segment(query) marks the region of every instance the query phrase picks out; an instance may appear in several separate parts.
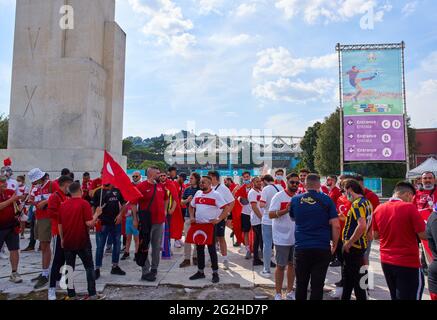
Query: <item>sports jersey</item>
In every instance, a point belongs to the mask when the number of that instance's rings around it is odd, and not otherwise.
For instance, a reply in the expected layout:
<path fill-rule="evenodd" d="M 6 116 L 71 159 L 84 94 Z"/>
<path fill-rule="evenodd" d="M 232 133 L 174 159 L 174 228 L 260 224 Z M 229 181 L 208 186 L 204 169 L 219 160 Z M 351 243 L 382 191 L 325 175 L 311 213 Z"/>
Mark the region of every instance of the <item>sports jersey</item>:
<path fill-rule="evenodd" d="M 252 209 L 252 204 L 256 204 L 261 213 L 262 213 L 262 210 L 259 205 L 260 204 L 261 196 L 261 190 L 252 189 L 249 191 L 248 198 L 251 208 L 251 225 L 254 226 L 259 225 L 261 224 L 261 220 Z"/>
<path fill-rule="evenodd" d="M 40 209 L 37 207 L 39 203 L 43 201 L 48 200 L 50 196 L 54 190 L 52 185 L 52 181 L 48 180 L 41 186 L 33 188 L 30 194 L 30 198 L 31 202 L 35 205 L 36 209 L 36 213 L 35 216 L 37 220 L 47 219 L 51 217 L 47 209 L 47 204 L 44 208 Z"/>
<path fill-rule="evenodd" d="M 249 215 L 251 215 L 252 210 L 251 209 L 250 203 L 244 204 L 241 199 L 248 200 L 248 194 L 250 190 L 250 188 L 244 185 L 242 185 L 237 191 L 235 194 L 235 196 L 240 202 L 242 206 L 242 214 Z"/>
<path fill-rule="evenodd" d="M 372 206 L 369 200 L 362 197 L 353 202 L 351 207 L 347 215 L 344 229 L 342 235 L 342 240 L 345 241 L 349 240 L 353 235 L 355 231 L 358 226 L 358 220 L 361 218 L 365 219 L 369 226 L 370 225 L 372 213 Z M 365 231 L 361 237 L 352 245 L 354 248 L 361 249 L 367 249 L 367 232 Z"/>
<path fill-rule="evenodd" d="M 272 219 L 273 241 L 274 245 L 285 246 L 293 246 L 295 243 L 295 221 L 294 223 L 288 213 L 276 219 Z M 291 200 L 294 195 L 287 190 L 284 190 L 276 194 L 275 194 L 271 201 L 269 212 L 273 212 L 286 209 L 291 202 Z"/>
<path fill-rule="evenodd" d="M 195 195 L 191 202 L 191 206 L 196 209 L 195 213 L 196 223 L 210 223 L 210 221 L 218 218 L 227 204 L 221 195 L 216 191 L 212 190 L 208 192 L 198 191 Z"/>
<path fill-rule="evenodd" d="M 260 203 L 262 203 L 266 206 L 263 209 L 262 225 L 272 225 L 272 221 L 269 217 L 269 208 L 270 210 L 271 201 L 275 194 L 282 191 L 283 190 L 281 186 L 277 185 L 270 184 L 263 188 L 261 195 Z"/>

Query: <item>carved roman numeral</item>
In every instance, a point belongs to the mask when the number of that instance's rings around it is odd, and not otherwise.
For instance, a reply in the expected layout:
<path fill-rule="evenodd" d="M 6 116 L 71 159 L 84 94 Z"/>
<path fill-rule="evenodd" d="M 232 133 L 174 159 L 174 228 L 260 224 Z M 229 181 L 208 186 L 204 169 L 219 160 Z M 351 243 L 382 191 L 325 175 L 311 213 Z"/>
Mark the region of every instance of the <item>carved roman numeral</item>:
<path fill-rule="evenodd" d="M 37 90 L 37 86 L 36 86 L 29 90 L 29 86 L 25 86 L 25 90 L 28 101 L 26 107 L 23 117 L 25 117 L 27 114 L 30 109 L 35 117 L 34 109 L 33 111 L 32 101 L 36 91 Z"/>
<path fill-rule="evenodd" d="M 30 28 L 28 28 L 28 34 L 30 50 L 31 50 L 32 60 L 34 57 L 34 53 L 38 42 L 40 31 L 41 27 L 40 29 L 39 27 L 34 38 L 32 35 L 32 32 Z"/>

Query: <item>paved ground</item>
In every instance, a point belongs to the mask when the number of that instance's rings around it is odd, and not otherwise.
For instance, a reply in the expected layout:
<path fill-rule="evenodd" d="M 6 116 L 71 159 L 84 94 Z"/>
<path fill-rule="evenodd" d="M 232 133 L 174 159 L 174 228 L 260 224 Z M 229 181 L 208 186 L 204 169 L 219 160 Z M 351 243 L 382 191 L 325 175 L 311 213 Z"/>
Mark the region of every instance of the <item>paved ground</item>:
<path fill-rule="evenodd" d="M 105 255 L 101 278 L 97 282 L 97 290 L 106 294 L 109 299 L 212 299 L 220 300 L 225 299 L 242 299 L 247 300 L 272 298 L 274 285 L 273 279 L 265 279 L 258 274 L 263 267 L 253 267 L 251 261 L 245 260 L 243 255 L 238 253 L 238 249 L 229 246 L 230 270 L 224 271 L 220 262 L 220 276 L 221 280 L 219 285 L 213 285 L 210 280 L 211 276 L 210 269 L 206 270 L 207 279 L 198 281 L 191 281 L 187 278 L 197 271 L 194 266 L 180 270 L 179 265 L 183 258 L 183 249 L 173 249 L 173 257 L 168 260 L 161 260 L 157 282 L 151 283 L 140 281 L 141 269 L 132 260 L 120 261 L 121 268 L 127 272 L 126 276 L 113 276 L 109 274 L 110 269 L 111 255 Z M 35 294 L 30 279 L 38 274 L 40 266 L 40 256 L 38 252 L 21 254 L 19 273 L 23 276 L 24 282 L 18 285 L 10 283 L 8 280 L 10 269 L 8 260 L 0 259 L 0 293 L 4 299 L 44 299 L 46 295 L 46 289 Z M 371 261 L 371 269 L 374 275 L 374 289 L 370 291 L 371 300 L 386 300 L 390 298 L 379 262 L 379 247 L 376 243 L 372 248 Z M 78 264 L 75 279 L 76 288 L 79 294 L 86 292 L 86 276 L 82 265 Z M 330 268 L 328 274 L 325 288 L 326 292 L 334 288 L 334 283 L 338 281 L 340 268 Z M 21 247 L 25 248 L 29 240 L 21 240 Z M 429 300 L 429 294 L 426 288 L 423 299 Z"/>

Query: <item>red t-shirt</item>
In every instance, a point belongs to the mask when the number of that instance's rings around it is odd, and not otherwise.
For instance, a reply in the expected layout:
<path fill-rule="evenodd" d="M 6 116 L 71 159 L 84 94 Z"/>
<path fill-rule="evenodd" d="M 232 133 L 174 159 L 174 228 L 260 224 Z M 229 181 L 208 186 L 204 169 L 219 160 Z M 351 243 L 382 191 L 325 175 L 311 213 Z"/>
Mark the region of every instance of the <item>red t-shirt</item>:
<path fill-rule="evenodd" d="M 435 190 L 425 190 L 417 191 L 416 196 L 415 194 L 414 202 L 419 212 L 424 220 L 427 221 L 429 216 L 432 212 L 433 211 L 433 207 L 437 204 L 437 189 Z"/>
<path fill-rule="evenodd" d="M 307 192 L 307 191 L 303 183 L 300 183 L 299 185 L 297 194 L 302 194 Z"/>
<path fill-rule="evenodd" d="M 51 224 L 52 236 L 56 236 L 59 235 L 58 225 L 59 221 L 59 210 L 60 208 L 62 203 L 66 201 L 67 197 L 61 190 L 58 190 L 51 194 L 51 195 L 48 200 L 48 207 L 47 209 L 51 219 Z"/>
<path fill-rule="evenodd" d="M 93 180 L 89 180 L 87 181 L 82 181 L 83 199 L 89 200 L 87 199 L 91 198 L 89 197 L 89 193 L 92 189 Z"/>
<path fill-rule="evenodd" d="M 346 221 L 345 219 L 352 205 L 352 203 L 348 200 L 346 196 L 341 194 L 336 203 L 337 212 L 338 212 L 340 219 L 340 223 L 341 231 L 342 231 L 345 225 Z"/>
<path fill-rule="evenodd" d="M 425 223 L 414 204 L 395 199 L 393 199 L 388 202 L 379 206 L 373 214 L 373 230 L 379 233 L 381 262 L 387 264 L 404 267 L 417 268 L 421 267 L 417 234 L 425 231 Z"/>
<path fill-rule="evenodd" d="M 376 209 L 380 204 L 380 201 L 378 196 L 372 191 L 366 188 L 364 188 L 364 197 L 368 200 L 369 200 L 372 205 L 373 209 L 373 213 Z"/>
<path fill-rule="evenodd" d="M 33 188 L 31 192 L 31 201 L 35 206 L 35 207 L 41 202 L 45 200 L 48 200 L 50 196 L 56 189 L 52 181 L 49 180 L 45 182 L 43 186 L 37 188 L 37 187 Z M 36 208 L 36 211 L 35 216 L 37 220 L 48 219 L 50 218 L 50 215 L 48 211 L 47 206 L 43 209 L 40 209 Z"/>
<path fill-rule="evenodd" d="M 91 221 L 93 218 L 92 210 L 90 204 L 86 201 L 80 198 L 67 199 L 60 207 L 59 212 L 59 224 L 62 225 L 63 239 L 64 250 L 81 250 L 86 248 L 90 245 L 89 230 L 88 226 L 86 224 L 87 221 Z"/>
<path fill-rule="evenodd" d="M 161 224 L 165 222 L 166 218 L 166 214 L 165 201 L 168 200 L 167 190 L 165 188 L 162 184 L 156 184 L 156 193 L 150 208 L 152 224 Z M 145 210 L 147 209 L 152 198 L 154 192 L 155 184 L 152 184 L 146 181 L 138 185 L 137 188 L 143 195 L 138 201 L 139 206 L 139 210 Z"/>
<path fill-rule="evenodd" d="M 330 192 L 328 188 L 326 186 L 322 185 L 321 188 L 321 190 L 324 194 L 329 195 L 329 191 Z"/>
<path fill-rule="evenodd" d="M 15 211 L 14 206 L 15 205 L 11 204 L 1 210 L 0 211 L 0 227 L 1 229 L 6 228 L 10 228 L 14 227 L 17 221 L 15 217 Z M 0 192 L 0 203 L 2 203 L 8 200 L 13 196 L 15 192 L 14 191 L 9 189 L 6 189 L 2 192 Z"/>
<path fill-rule="evenodd" d="M 336 206 L 337 206 L 338 199 L 342 196 L 342 194 L 339 188 L 335 186 L 329 191 L 329 196 L 333 201 Z"/>

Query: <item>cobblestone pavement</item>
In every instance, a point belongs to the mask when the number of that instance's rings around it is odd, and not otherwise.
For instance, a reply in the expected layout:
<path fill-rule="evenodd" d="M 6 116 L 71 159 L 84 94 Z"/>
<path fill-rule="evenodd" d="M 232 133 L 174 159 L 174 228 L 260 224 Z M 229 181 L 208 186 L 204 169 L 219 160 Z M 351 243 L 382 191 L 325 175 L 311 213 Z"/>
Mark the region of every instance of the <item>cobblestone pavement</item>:
<path fill-rule="evenodd" d="M 223 264 L 220 262 L 220 285 L 211 284 L 211 271 L 206 269 L 206 279 L 197 281 L 190 281 L 188 277 L 196 272 L 196 268 L 192 266 L 184 269 L 178 267 L 183 258 L 183 249 L 172 248 L 173 254 L 171 259 L 162 259 L 159 268 L 157 282 L 150 283 L 141 281 L 141 269 L 131 260 L 120 261 L 120 267 L 127 272 L 127 276 L 110 276 L 111 256 L 105 254 L 101 277 L 97 282 L 97 290 L 106 294 L 112 299 L 226 299 L 227 295 L 231 299 L 238 298 L 251 300 L 257 297 L 271 298 L 273 294 L 274 280 L 262 278 L 259 273 L 263 267 L 253 267 L 250 260 L 245 260 L 243 254 L 238 253 L 238 248 L 234 248 L 230 243 L 229 248 L 230 271 L 223 270 Z M 20 254 L 19 272 L 24 280 L 22 284 L 13 284 L 8 281 L 10 270 L 9 261 L 5 259 L 0 259 L 0 293 L 7 299 L 32 297 L 45 298 L 47 289 L 35 293 L 30 279 L 36 276 L 40 270 L 41 258 L 38 252 Z M 379 260 L 379 243 L 373 243 L 371 257 L 371 269 L 373 276 L 374 287 L 370 292 L 370 299 L 375 300 L 390 300 L 388 289 L 381 268 Z M 79 294 L 86 294 L 86 277 L 82 264 L 78 261 L 77 269 L 75 273 L 75 285 Z M 326 293 L 334 288 L 334 283 L 339 280 L 340 268 L 329 268 L 325 289 Z M 429 300 L 429 293 L 426 288 L 422 299 Z M 29 240 L 21 240 L 21 248 L 25 248 Z M 94 244 L 94 234 L 91 240 Z M 231 238 L 227 237 L 229 244 Z"/>

